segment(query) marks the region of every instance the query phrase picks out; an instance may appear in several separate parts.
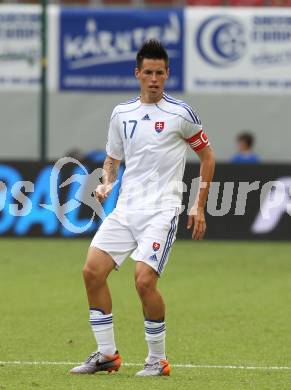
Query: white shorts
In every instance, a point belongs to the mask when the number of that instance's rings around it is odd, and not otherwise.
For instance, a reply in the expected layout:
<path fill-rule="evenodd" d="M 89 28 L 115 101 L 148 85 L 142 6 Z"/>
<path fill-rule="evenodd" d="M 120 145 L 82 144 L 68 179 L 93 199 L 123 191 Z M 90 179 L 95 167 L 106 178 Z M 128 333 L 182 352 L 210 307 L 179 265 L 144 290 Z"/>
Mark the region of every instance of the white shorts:
<path fill-rule="evenodd" d="M 150 266 L 160 275 L 163 271 L 168 260 L 169 253 L 172 245 L 175 240 L 178 222 L 179 208 L 174 208 L 167 210 L 145 210 L 125 211 L 116 208 L 104 221 L 94 237 L 90 246 L 98 248 L 106 252 L 112 257 L 118 268 L 121 266 L 125 259 L 129 256 L 136 261 L 142 261 Z"/>

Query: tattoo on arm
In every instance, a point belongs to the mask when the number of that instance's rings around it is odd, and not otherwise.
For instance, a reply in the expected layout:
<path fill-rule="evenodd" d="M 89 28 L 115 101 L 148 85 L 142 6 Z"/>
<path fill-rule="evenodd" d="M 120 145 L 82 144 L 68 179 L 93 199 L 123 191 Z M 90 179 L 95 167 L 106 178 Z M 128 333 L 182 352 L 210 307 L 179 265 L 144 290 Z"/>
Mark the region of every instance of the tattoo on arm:
<path fill-rule="evenodd" d="M 102 182 L 105 184 L 113 184 L 115 181 L 117 177 L 118 169 L 118 165 L 120 164 L 116 164 L 116 161 L 109 157 L 107 157 L 104 162 L 103 168 L 104 172 L 103 179 L 102 177 Z"/>

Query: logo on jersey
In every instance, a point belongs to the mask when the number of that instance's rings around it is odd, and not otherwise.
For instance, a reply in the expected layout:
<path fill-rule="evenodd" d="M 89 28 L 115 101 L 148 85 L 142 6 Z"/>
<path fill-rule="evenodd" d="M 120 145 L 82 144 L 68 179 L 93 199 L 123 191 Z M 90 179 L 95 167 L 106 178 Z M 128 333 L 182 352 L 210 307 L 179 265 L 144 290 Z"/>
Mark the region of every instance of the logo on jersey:
<path fill-rule="evenodd" d="M 150 120 L 150 118 L 148 114 L 147 114 L 141 119 L 144 120 Z"/>
<path fill-rule="evenodd" d="M 154 253 L 148 258 L 153 261 L 158 261 L 158 260 L 157 256 L 155 252 L 157 252 L 160 248 L 160 243 L 156 242 L 153 242 L 152 247 Z"/>
<path fill-rule="evenodd" d="M 160 248 L 160 243 L 156 242 L 153 242 L 153 246 L 152 247 L 155 252 L 159 250 Z"/>
<path fill-rule="evenodd" d="M 155 128 L 156 132 L 161 133 L 159 132 L 163 131 L 165 126 L 165 122 L 159 121 L 157 122 L 155 122 Z"/>
<path fill-rule="evenodd" d="M 149 259 L 150 260 L 154 261 L 158 261 L 156 254 L 154 254 L 150 256 Z"/>

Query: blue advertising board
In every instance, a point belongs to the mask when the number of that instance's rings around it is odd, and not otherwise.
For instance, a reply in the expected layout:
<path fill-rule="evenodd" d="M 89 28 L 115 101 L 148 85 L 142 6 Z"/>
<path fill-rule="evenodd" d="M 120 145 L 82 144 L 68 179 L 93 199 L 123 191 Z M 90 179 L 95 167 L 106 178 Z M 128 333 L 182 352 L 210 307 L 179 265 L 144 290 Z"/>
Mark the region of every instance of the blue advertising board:
<path fill-rule="evenodd" d="M 101 166 L 82 163 L 69 157 L 63 157 L 53 164 L 39 163 L 31 161 L 0 162 L 0 237 L 92 237 L 106 216 L 115 208 L 125 167 L 121 164 L 117 180 L 110 195 L 102 205 L 96 201 L 92 194 L 103 173 Z M 290 240 L 291 208 L 291 186 L 290 165 L 270 165 L 256 164 L 247 169 L 243 165 L 217 164 L 214 181 L 211 186 L 206 208 L 207 231 L 206 238 L 211 239 L 260 240 Z M 187 228 L 188 210 L 194 200 L 192 186 L 199 173 L 199 164 L 187 164 L 183 180 L 185 187 L 182 204 L 185 208 L 180 214 L 177 238 L 190 239 L 192 234 Z"/>
<path fill-rule="evenodd" d="M 165 88 L 170 91 L 183 91 L 183 57 L 184 23 L 183 10 L 178 8 L 151 10 L 107 9 L 69 8 L 62 8 L 60 19 L 60 51 L 59 55 L 60 63 L 59 86 L 60 90 L 71 90 L 86 91 L 90 90 L 109 91 L 139 90 L 139 85 L 134 75 L 136 53 L 146 39 L 156 39 L 161 41 L 167 50 L 170 60 L 170 76 Z"/>
<path fill-rule="evenodd" d="M 83 164 L 74 159 L 64 158 L 53 164 L 47 164 L 25 161 L 4 163 L 0 163 L 0 236 L 31 236 L 68 237 L 93 235 L 101 224 L 103 219 L 114 209 L 117 201 L 122 175 L 124 171 L 124 165 L 120 166 L 117 182 L 107 200 L 100 207 L 91 195 L 96 187 L 102 174 L 102 169 Z"/>

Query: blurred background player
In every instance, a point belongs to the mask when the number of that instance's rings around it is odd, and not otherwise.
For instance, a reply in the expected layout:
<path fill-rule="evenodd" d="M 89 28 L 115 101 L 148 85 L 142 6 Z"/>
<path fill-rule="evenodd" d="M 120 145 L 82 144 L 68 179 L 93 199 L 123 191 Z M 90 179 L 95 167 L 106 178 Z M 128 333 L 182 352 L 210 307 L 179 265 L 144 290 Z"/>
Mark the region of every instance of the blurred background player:
<path fill-rule="evenodd" d="M 244 132 L 240 134 L 239 134 L 236 139 L 236 143 L 238 152 L 234 155 L 231 161 L 233 163 L 241 164 L 246 163 L 258 163 L 261 161 L 260 160 L 256 153 L 254 153 L 253 148 L 255 140 L 254 136 L 250 133 L 248 132 Z"/>
<path fill-rule="evenodd" d="M 101 202 L 108 197 L 115 182 L 121 160 L 125 160 L 126 167 L 122 181 L 121 191 L 116 208 L 105 220 L 92 240 L 83 273 L 90 309 L 90 321 L 98 347 L 83 364 L 72 369 L 70 373 L 81 374 L 90 374 L 100 371 L 117 371 L 121 364 L 121 358 L 116 348 L 113 329 L 112 305 L 110 292 L 107 283 L 107 277 L 113 269 L 119 268 L 129 255 L 136 261 L 135 272 L 135 282 L 137 291 L 141 301 L 144 317 L 145 336 L 148 346 L 148 355 L 146 359 L 144 369 L 138 372 L 137 376 L 152 376 L 169 375 L 170 367 L 165 355 L 165 305 L 160 292 L 157 288 L 157 283 L 166 265 L 171 247 L 175 239 L 182 194 L 180 187 L 183 178 L 185 163 L 185 156 L 188 144 L 196 152 L 200 160 L 200 176 L 203 183 L 188 217 L 188 229 L 193 228 L 192 239 L 199 240 L 203 238 L 206 228 L 204 209 L 210 184 L 214 171 L 214 156 L 197 114 L 185 103 L 164 94 L 164 84 L 169 76 L 168 54 L 159 42 L 152 40 L 145 43 L 137 54 L 137 66 L 134 73 L 140 84 L 140 96 L 115 107 L 111 117 L 106 149 L 107 155 L 104 165 L 104 175 L 96 190 L 96 197 Z"/>

